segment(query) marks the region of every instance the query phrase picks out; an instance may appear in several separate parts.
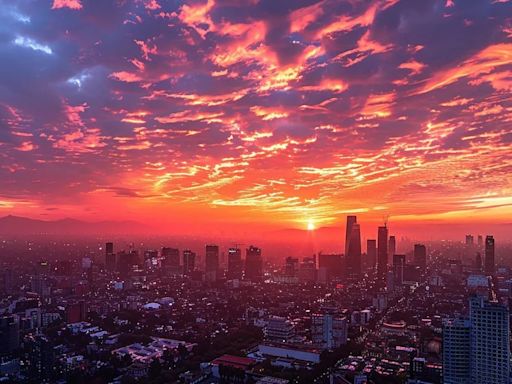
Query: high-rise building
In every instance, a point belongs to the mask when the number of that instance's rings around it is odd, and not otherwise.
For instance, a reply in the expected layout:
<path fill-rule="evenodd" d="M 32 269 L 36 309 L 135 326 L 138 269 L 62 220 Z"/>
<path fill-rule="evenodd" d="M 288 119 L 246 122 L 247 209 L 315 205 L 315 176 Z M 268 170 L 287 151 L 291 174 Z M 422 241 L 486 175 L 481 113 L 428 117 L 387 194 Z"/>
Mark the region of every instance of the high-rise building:
<path fill-rule="evenodd" d="M 314 258 L 304 258 L 302 262 L 299 267 L 298 277 L 300 282 L 315 282 L 317 277 L 316 263 Z"/>
<path fill-rule="evenodd" d="M 330 281 L 341 278 L 343 273 L 343 259 L 342 255 L 338 254 L 325 254 L 319 253 L 319 269 L 318 274 L 320 275 L 324 274 L 326 281 Z"/>
<path fill-rule="evenodd" d="M 471 247 L 474 245 L 474 239 L 473 235 L 469 234 L 468 233 L 465 237 L 465 242 L 466 246 Z"/>
<path fill-rule="evenodd" d="M 443 383 L 448 384 L 508 384 L 510 372 L 510 350 L 509 339 L 510 335 L 509 320 L 509 310 L 505 305 L 489 301 L 482 296 L 472 296 L 469 303 L 469 319 L 458 319 L 446 322 L 443 327 Z"/>
<path fill-rule="evenodd" d="M 215 245 L 206 245 L 205 251 L 205 279 L 208 281 L 216 281 L 218 277 L 219 269 L 219 246 Z"/>
<path fill-rule="evenodd" d="M 495 242 L 493 236 L 489 235 L 487 235 L 485 241 L 485 273 L 489 275 L 494 275 L 495 271 Z"/>
<path fill-rule="evenodd" d="M 275 316 L 271 316 L 268 320 L 264 330 L 265 339 L 276 342 L 289 342 L 295 335 L 295 331 L 293 323 L 289 320 L 284 317 Z"/>
<path fill-rule="evenodd" d="M 378 273 L 381 279 L 385 279 L 386 274 L 387 270 L 388 260 L 388 230 L 387 226 L 378 226 L 377 250 Z"/>
<path fill-rule="evenodd" d="M 0 356 L 10 354 L 19 348 L 19 320 L 18 316 L 14 315 L 8 315 L 0 317 Z"/>
<path fill-rule="evenodd" d="M 113 272 L 116 268 L 116 256 L 114 252 L 114 244 L 111 242 L 107 242 L 105 246 L 105 264 L 106 270 Z"/>
<path fill-rule="evenodd" d="M 404 281 L 404 273 L 406 262 L 406 255 L 395 254 L 394 256 L 393 254 L 393 270 L 394 284 L 397 285 L 402 285 Z"/>
<path fill-rule="evenodd" d="M 13 290 L 14 277 L 12 269 L 6 268 L 0 271 L 0 294 L 10 294 L 14 291 Z"/>
<path fill-rule="evenodd" d="M 483 239 L 482 235 L 478 235 L 477 242 L 478 247 L 481 248 L 483 245 Z"/>
<path fill-rule="evenodd" d="M 313 343 L 327 349 L 331 349 L 338 348 L 347 343 L 347 339 L 348 325 L 346 317 L 333 314 L 313 314 L 311 321 L 311 335 Z"/>
<path fill-rule="evenodd" d="M 357 217 L 355 216 L 347 216 L 346 226 L 345 241 L 345 255 L 348 255 L 349 251 L 349 247 L 350 241 L 352 234 L 352 226 L 357 223 Z"/>
<path fill-rule="evenodd" d="M 389 236 L 388 245 L 388 262 L 389 260 L 392 261 L 393 259 L 393 257 L 396 253 L 396 237 L 392 235 L 393 236 Z"/>
<path fill-rule="evenodd" d="M 261 253 L 261 249 L 252 245 L 246 249 L 245 277 L 246 279 L 254 281 L 260 281 L 263 277 L 263 262 Z"/>
<path fill-rule="evenodd" d="M 480 296 L 475 296 L 470 299 L 470 305 L 469 318 L 471 325 L 471 384 L 508 384 L 510 371 L 510 346 L 509 311 L 506 306 L 495 302 L 490 302 Z"/>
<path fill-rule="evenodd" d="M 413 256 L 415 265 L 421 267 L 422 271 L 423 273 L 425 269 L 427 264 L 427 254 L 425 245 L 421 244 L 415 244 L 414 247 L 414 252 Z"/>
<path fill-rule="evenodd" d="M 469 319 L 457 319 L 446 322 L 443 326 L 443 383 L 448 384 L 470 384 L 471 344 L 471 327 Z"/>
<path fill-rule="evenodd" d="M 350 233 L 348 237 L 348 247 L 346 247 L 347 251 L 345 255 L 347 271 L 348 276 L 354 277 L 358 277 L 361 273 L 361 246 L 360 225 L 356 221 L 356 216 L 347 216 L 347 235 L 350 229 Z"/>
<path fill-rule="evenodd" d="M 287 257 L 285 261 L 285 275 L 289 277 L 297 277 L 299 268 L 299 259 L 297 258 L 291 257 Z"/>
<path fill-rule="evenodd" d="M 475 269 L 478 271 L 482 271 L 482 260 L 481 253 L 479 252 L 477 252 L 475 258 Z"/>
<path fill-rule="evenodd" d="M 367 267 L 370 271 L 374 271 L 377 264 L 377 243 L 375 239 L 368 239 L 367 242 L 367 253 L 366 258 L 367 256 L 366 263 Z"/>
<path fill-rule="evenodd" d="M 167 247 L 163 247 L 161 251 L 161 255 L 163 259 L 161 264 L 165 267 L 170 268 L 175 268 L 180 267 L 180 254 L 179 249 Z"/>
<path fill-rule="evenodd" d="M 242 258 L 241 249 L 236 247 L 228 248 L 228 269 L 227 274 L 228 278 L 233 279 L 242 279 L 243 275 L 243 263 Z"/>
<path fill-rule="evenodd" d="M 28 368 L 30 377 L 39 379 L 43 382 L 54 382 L 52 378 L 56 370 L 57 370 L 55 349 L 52 342 L 44 335 L 37 334 L 35 335 L 29 334 L 24 339 L 24 344 L 28 351 L 28 356 L 29 364 Z"/>
<path fill-rule="evenodd" d="M 190 275 L 195 269 L 195 265 L 196 253 L 190 250 L 184 250 L 183 253 L 183 273 L 186 275 Z"/>

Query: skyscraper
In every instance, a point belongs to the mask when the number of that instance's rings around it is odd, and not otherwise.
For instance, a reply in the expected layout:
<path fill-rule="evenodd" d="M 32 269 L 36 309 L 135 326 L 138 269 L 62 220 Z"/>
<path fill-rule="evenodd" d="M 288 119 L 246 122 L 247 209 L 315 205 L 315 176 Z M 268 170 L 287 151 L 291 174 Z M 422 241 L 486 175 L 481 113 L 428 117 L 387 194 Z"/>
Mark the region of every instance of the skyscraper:
<path fill-rule="evenodd" d="M 381 279 L 385 279 L 387 270 L 388 258 L 388 230 L 387 226 L 379 226 L 378 229 L 377 255 L 378 257 L 378 273 Z"/>
<path fill-rule="evenodd" d="M 466 246 L 471 247 L 474 245 L 474 239 L 473 235 L 469 234 L 465 236 L 465 242 Z"/>
<path fill-rule="evenodd" d="M 350 233 L 348 239 L 348 243 L 347 252 L 345 256 L 346 260 L 347 274 L 352 277 L 358 277 L 361 273 L 361 246 L 360 229 L 360 225 L 356 223 L 356 216 L 347 216 L 347 235 L 350 228 Z"/>
<path fill-rule="evenodd" d="M 107 242 L 105 246 L 105 265 L 107 270 L 110 271 L 114 271 L 116 268 L 116 256 L 114 252 L 114 244 L 111 242 Z"/>
<path fill-rule="evenodd" d="M 207 281 L 216 281 L 218 277 L 219 265 L 219 247 L 216 245 L 206 245 L 205 260 L 205 277 Z"/>
<path fill-rule="evenodd" d="M 396 253 L 396 238 L 393 234 L 392 236 L 389 236 L 388 247 L 388 263 L 393 260 L 393 257 Z"/>
<path fill-rule="evenodd" d="M 443 326 L 443 354 L 442 358 L 443 362 L 443 384 L 470 384 L 471 344 L 471 327 L 469 319 L 454 319 L 446 322 Z"/>
<path fill-rule="evenodd" d="M 263 262 L 261 253 L 261 249 L 252 245 L 246 249 L 245 277 L 246 279 L 254 281 L 258 281 L 262 279 L 263 275 Z"/>
<path fill-rule="evenodd" d="M 195 262 L 196 256 L 195 252 L 194 252 L 190 250 L 184 250 L 183 253 L 183 273 L 186 275 L 190 275 L 195 269 Z"/>
<path fill-rule="evenodd" d="M 485 241 L 485 273 L 489 275 L 494 275 L 495 271 L 495 242 L 493 236 L 489 235 L 487 235 Z"/>
<path fill-rule="evenodd" d="M 506 306 L 495 302 L 491 302 L 479 296 L 475 296 L 470 299 L 470 313 L 469 317 L 471 325 L 471 384 L 509 384 L 510 362 L 510 348 L 509 339 L 510 335 L 509 322 L 509 311 Z"/>
<path fill-rule="evenodd" d="M 347 216 L 346 228 L 345 239 L 345 255 L 348 255 L 349 249 L 350 239 L 352 235 L 352 226 L 357 223 L 357 217 L 355 216 Z"/>
<path fill-rule="evenodd" d="M 426 249 L 425 245 L 421 244 L 415 244 L 414 247 L 414 264 L 420 267 L 421 267 L 422 272 L 424 272 L 427 264 L 427 256 Z"/>
<path fill-rule="evenodd" d="M 394 284 L 397 285 L 402 285 L 404 280 L 404 273 L 406 262 L 406 256 L 404 255 L 395 254 L 394 256 L 393 254 L 393 270 Z"/>
<path fill-rule="evenodd" d="M 368 239 L 367 242 L 367 258 L 366 262 L 367 266 L 370 271 L 374 271 L 377 264 L 377 243 L 375 239 Z"/>
<path fill-rule="evenodd" d="M 478 235 L 477 242 L 478 247 L 481 248 L 483 245 L 483 239 L 482 235 Z"/>
<path fill-rule="evenodd" d="M 510 350 L 509 339 L 510 335 L 509 320 L 509 311 L 506 306 L 495 302 L 491 302 L 481 296 L 472 296 L 469 302 L 469 319 L 458 319 L 446 322 L 443 327 L 443 383 L 448 384 L 508 384 L 510 371 Z"/>
<path fill-rule="evenodd" d="M 234 247 L 236 248 L 228 248 L 228 270 L 227 274 L 229 279 L 241 279 L 243 276 L 243 265 L 241 253 L 241 249 Z"/>
<path fill-rule="evenodd" d="M 163 259 L 162 263 L 164 267 L 173 268 L 179 267 L 180 265 L 179 249 L 166 247 L 163 247 L 161 253 Z"/>

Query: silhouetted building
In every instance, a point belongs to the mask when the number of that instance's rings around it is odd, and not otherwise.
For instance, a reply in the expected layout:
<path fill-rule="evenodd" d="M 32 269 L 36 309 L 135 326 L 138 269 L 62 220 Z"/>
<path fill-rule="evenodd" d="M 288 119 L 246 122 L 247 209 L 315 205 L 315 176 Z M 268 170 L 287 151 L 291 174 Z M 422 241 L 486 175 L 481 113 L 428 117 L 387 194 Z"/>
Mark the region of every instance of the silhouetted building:
<path fill-rule="evenodd" d="M 316 263 L 314 258 L 304 258 L 302 262 L 299 266 L 299 271 L 298 275 L 299 279 L 299 282 L 315 282 L 317 278 L 317 274 Z"/>
<path fill-rule="evenodd" d="M 397 285 L 402 285 L 404 281 L 404 276 L 406 261 L 406 256 L 404 255 L 396 254 L 394 255 L 393 256 L 393 270 L 394 284 Z"/>
<path fill-rule="evenodd" d="M 186 275 L 190 275 L 195 270 L 196 254 L 196 253 L 190 250 L 184 250 L 183 253 L 183 273 Z"/>
<path fill-rule="evenodd" d="M 388 245 L 388 260 L 392 261 L 393 259 L 393 257 L 396 253 L 396 240 L 395 236 L 389 236 Z"/>
<path fill-rule="evenodd" d="M 139 265 L 139 256 L 137 250 L 131 250 L 130 252 L 122 251 L 117 253 L 116 259 L 117 271 L 123 276 L 130 274 L 133 270 L 135 266 Z"/>
<path fill-rule="evenodd" d="M 13 315 L 9 315 L 0 317 L 0 356 L 10 354 L 19 348 L 19 320 L 17 316 Z"/>
<path fill-rule="evenodd" d="M 237 248 L 228 248 L 228 269 L 227 274 L 228 278 L 233 279 L 242 279 L 243 275 L 243 263 L 242 258 L 241 249 Z"/>
<path fill-rule="evenodd" d="M 347 216 L 347 221 L 346 236 L 347 240 L 346 247 L 346 252 L 345 256 L 347 269 L 347 275 L 353 277 L 358 277 L 361 273 L 361 249 L 360 226 L 357 222 L 356 216 Z"/>
<path fill-rule="evenodd" d="M 13 284 L 14 280 L 13 271 L 7 268 L 0 271 L 0 293 L 5 294 L 9 294 L 13 293 Z"/>
<path fill-rule="evenodd" d="M 163 247 L 161 253 L 163 259 L 162 264 L 164 267 L 171 268 L 176 268 L 180 266 L 180 256 L 179 249 L 167 247 Z"/>
<path fill-rule="evenodd" d="M 495 242 L 493 236 L 489 235 L 487 235 L 485 241 L 485 273 L 489 275 L 494 275 L 495 271 Z"/>
<path fill-rule="evenodd" d="M 263 277 L 263 262 L 260 248 L 251 245 L 250 247 L 246 249 L 245 277 L 246 279 L 254 281 L 260 281 Z"/>
<path fill-rule="evenodd" d="M 318 272 L 319 278 L 322 277 L 327 281 L 332 281 L 332 280 L 341 278 L 343 273 L 343 259 L 342 255 L 336 254 L 319 254 L 319 268 Z"/>
<path fill-rule="evenodd" d="M 205 277 L 206 281 L 216 281 L 218 277 L 219 269 L 219 247 L 216 245 L 206 245 L 205 262 Z"/>
<path fill-rule="evenodd" d="M 29 335 L 24 338 L 24 344 L 28 352 L 27 352 L 29 364 L 28 369 L 31 378 L 36 378 L 45 381 L 51 380 L 57 368 L 56 365 L 56 354 L 52 343 L 46 336 L 37 334 L 39 335 Z"/>
<path fill-rule="evenodd" d="M 114 244 L 111 242 L 107 242 L 105 246 L 105 266 L 107 270 L 113 272 L 116 268 L 116 256 L 114 252 Z"/>
<path fill-rule="evenodd" d="M 378 270 L 379 276 L 383 279 L 385 278 L 387 270 L 388 256 L 388 230 L 387 226 L 379 226 L 378 229 L 377 255 L 378 257 Z"/>
<path fill-rule="evenodd" d="M 426 269 L 427 261 L 427 257 L 426 246 L 422 244 L 415 244 L 414 247 L 414 254 L 413 256 L 414 260 L 414 264 L 420 267 L 423 271 Z"/>
<path fill-rule="evenodd" d="M 367 241 L 367 245 L 366 264 L 368 269 L 372 271 L 374 271 L 376 267 L 377 263 L 377 243 L 375 239 L 368 239 Z"/>
<path fill-rule="evenodd" d="M 355 216 L 347 216 L 346 228 L 345 239 L 345 255 L 347 255 L 349 251 L 350 237 L 351 239 L 352 231 L 352 226 L 357 223 L 357 217 Z"/>
<path fill-rule="evenodd" d="M 470 384 L 471 344 L 471 325 L 469 319 L 457 319 L 446 322 L 443 326 L 443 383 L 448 384 Z"/>
<path fill-rule="evenodd" d="M 474 239 L 473 235 L 469 234 L 465 236 L 465 242 L 466 246 L 471 247 L 474 245 Z"/>
<path fill-rule="evenodd" d="M 479 271 L 482 271 L 483 264 L 482 259 L 481 253 L 479 252 L 477 252 L 475 258 L 475 269 Z"/>
<path fill-rule="evenodd" d="M 85 321 L 87 320 L 87 308 L 85 300 L 80 300 L 80 301 L 66 305 L 66 323 L 75 323 Z"/>
<path fill-rule="evenodd" d="M 287 257 L 285 261 L 285 275 L 289 277 L 296 277 L 298 276 L 299 264 L 299 258 Z"/>
<path fill-rule="evenodd" d="M 478 237 L 477 244 L 479 248 L 483 247 L 483 239 L 482 235 L 478 235 Z"/>

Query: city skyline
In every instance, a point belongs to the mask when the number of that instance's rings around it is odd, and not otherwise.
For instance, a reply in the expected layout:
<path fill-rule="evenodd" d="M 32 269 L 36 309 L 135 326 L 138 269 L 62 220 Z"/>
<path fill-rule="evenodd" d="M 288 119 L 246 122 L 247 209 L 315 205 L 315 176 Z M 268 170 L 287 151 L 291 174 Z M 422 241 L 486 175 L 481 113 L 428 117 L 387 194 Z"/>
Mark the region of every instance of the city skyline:
<path fill-rule="evenodd" d="M 413 2 L 390 0 L 366 2 L 307 1 L 287 2 L 251 1 L 233 3 L 228 1 L 171 2 L 160 0 L 109 1 L 71 0 L 37 1 L 21 0 L 4 5 L 0 11 L 0 49 L 4 59 L 0 65 L 0 178 L 0 217 L 10 214 L 48 220 L 70 217 L 86 221 L 135 220 L 166 232 L 195 234 L 207 231 L 269 231 L 290 228 L 310 229 L 339 226 L 347 215 L 357 215 L 363 225 L 379 226 L 388 215 L 396 233 L 409 231 L 458 238 L 460 231 L 496 235 L 509 231 L 512 211 L 510 103 L 512 49 L 509 1 L 462 2 L 449 0 Z"/>

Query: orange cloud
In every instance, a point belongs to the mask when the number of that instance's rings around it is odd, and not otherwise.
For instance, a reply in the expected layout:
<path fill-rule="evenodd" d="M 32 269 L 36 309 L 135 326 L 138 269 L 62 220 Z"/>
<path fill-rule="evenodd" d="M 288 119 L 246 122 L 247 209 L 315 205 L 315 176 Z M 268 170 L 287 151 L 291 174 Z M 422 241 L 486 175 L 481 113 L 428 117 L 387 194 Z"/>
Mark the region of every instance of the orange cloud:
<path fill-rule="evenodd" d="M 52 9 L 56 9 L 67 8 L 74 10 L 79 10 L 83 7 L 80 1 L 81 0 L 54 0 L 53 2 Z"/>
<path fill-rule="evenodd" d="M 493 78 L 494 73 L 500 66 L 509 65 L 512 61 L 512 44 L 503 43 L 490 46 L 482 50 L 469 59 L 458 65 L 444 71 L 440 71 L 427 81 L 423 87 L 416 93 L 421 94 L 429 92 L 437 89 L 445 87 L 463 78 L 469 77 L 477 81 L 481 80 L 490 82 L 491 85 L 496 85 L 500 88 L 507 88 L 510 86 L 510 73 L 507 77 L 509 78 L 507 82 L 503 77 Z"/>

